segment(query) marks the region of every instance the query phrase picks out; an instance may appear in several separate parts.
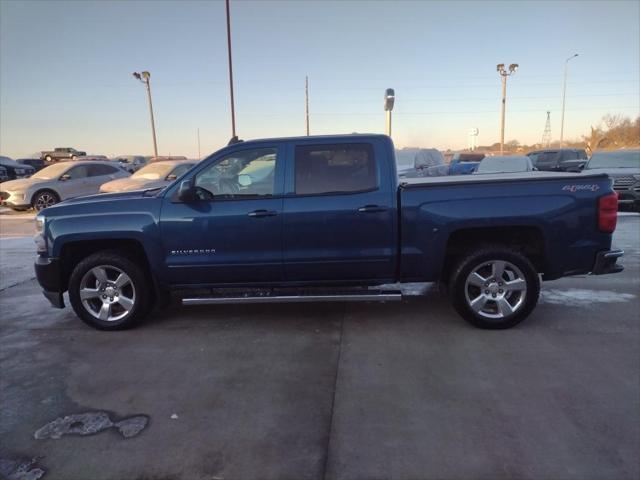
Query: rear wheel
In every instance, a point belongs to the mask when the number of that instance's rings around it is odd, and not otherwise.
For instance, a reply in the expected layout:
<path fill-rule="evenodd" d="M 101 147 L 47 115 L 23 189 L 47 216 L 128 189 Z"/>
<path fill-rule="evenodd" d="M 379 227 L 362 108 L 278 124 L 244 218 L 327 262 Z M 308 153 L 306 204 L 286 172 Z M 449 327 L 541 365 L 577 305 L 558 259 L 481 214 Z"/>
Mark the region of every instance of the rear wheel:
<path fill-rule="evenodd" d="M 60 201 L 59 196 L 54 192 L 50 190 L 43 190 L 36 193 L 33 198 L 32 204 L 35 210 L 38 211 L 56 204 Z"/>
<path fill-rule="evenodd" d="M 451 300 L 454 307 L 462 317 L 475 326 L 488 329 L 500 329 L 509 328 L 519 323 L 526 318 L 537 304 L 540 288 L 539 277 L 534 267 L 528 259 L 519 252 L 505 247 L 496 246 L 483 248 L 471 253 L 459 262 L 452 273 L 449 286 Z"/>
<path fill-rule="evenodd" d="M 148 291 L 150 287 L 141 268 L 128 258 L 115 251 L 104 251 L 91 255 L 80 262 L 73 271 L 69 283 L 69 294 L 70 302 L 76 314 L 86 323 L 95 328 L 103 330 L 119 330 L 129 328 L 148 313 L 151 296 Z"/>

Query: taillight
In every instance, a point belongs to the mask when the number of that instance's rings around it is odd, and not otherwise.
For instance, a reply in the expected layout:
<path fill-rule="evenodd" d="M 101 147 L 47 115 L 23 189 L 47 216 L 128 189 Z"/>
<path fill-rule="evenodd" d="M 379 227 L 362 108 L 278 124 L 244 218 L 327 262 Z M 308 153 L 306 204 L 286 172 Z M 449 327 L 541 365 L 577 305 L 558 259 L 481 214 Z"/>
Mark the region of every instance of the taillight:
<path fill-rule="evenodd" d="M 617 222 L 618 202 L 618 194 L 615 192 L 610 194 L 603 196 L 598 199 L 598 227 L 601 232 L 606 233 L 613 233 L 616 227 Z"/>

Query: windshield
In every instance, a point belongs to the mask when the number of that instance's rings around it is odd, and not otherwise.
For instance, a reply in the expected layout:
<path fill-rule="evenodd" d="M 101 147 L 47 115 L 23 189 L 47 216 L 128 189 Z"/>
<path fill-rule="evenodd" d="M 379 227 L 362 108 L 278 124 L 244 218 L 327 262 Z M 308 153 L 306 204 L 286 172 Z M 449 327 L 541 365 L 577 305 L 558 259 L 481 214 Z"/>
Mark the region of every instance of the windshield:
<path fill-rule="evenodd" d="M 601 152 L 594 153 L 587 165 L 585 169 L 608 168 L 640 168 L 640 150 L 631 150 L 627 151 Z"/>
<path fill-rule="evenodd" d="M 60 177 L 71 165 L 64 163 L 60 163 L 54 165 L 48 166 L 34 174 L 31 178 L 44 179 L 56 179 Z"/>
<path fill-rule="evenodd" d="M 130 177 L 132 178 L 156 180 L 164 179 L 172 170 L 176 165 L 171 162 L 158 162 L 147 165 L 136 172 Z"/>

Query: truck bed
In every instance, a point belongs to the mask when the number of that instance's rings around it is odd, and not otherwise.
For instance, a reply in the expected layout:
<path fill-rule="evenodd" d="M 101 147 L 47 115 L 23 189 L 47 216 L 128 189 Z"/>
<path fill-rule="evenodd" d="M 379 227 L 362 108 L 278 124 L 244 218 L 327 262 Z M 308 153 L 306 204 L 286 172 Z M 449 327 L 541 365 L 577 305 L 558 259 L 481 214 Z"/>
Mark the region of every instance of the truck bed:
<path fill-rule="evenodd" d="M 406 188 L 419 187 L 433 185 L 440 185 L 476 183 L 491 183 L 495 182 L 506 183 L 510 181 L 560 180 L 570 180 L 581 181 L 594 178 L 601 179 L 607 175 L 600 174 L 591 174 L 567 172 L 556 172 L 539 171 L 535 172 L 502 173 L 498 174 L 477 174 L 431 177 L 410 178 L 404 179 L 400 182 L 401 188 Z"/>
<path fill-rule="evenodd" d="M 544 252 L 545 264 L 538 267 L 548 280 L 576 272 L 588 272 L 593 266 L 596 250 L 610 248 L 610 235 L 598 231 L 596 214 L 599 197 L 611 191 L 611 181 L 606 175 L 545 171 L 503 174 L 482 174 L 408 179 L 400 184 L 399 197 L 401 224 L 402 278 L 415 278 L 422 272 L 427 271 L 427 279 L 436 279 L 439 274 L 446 249 L 452 238 L 475 245 L 474 237 L 478 231 L 492 231 L 496 243 L 515 235 L 538 242 L 538 248 Z"/>

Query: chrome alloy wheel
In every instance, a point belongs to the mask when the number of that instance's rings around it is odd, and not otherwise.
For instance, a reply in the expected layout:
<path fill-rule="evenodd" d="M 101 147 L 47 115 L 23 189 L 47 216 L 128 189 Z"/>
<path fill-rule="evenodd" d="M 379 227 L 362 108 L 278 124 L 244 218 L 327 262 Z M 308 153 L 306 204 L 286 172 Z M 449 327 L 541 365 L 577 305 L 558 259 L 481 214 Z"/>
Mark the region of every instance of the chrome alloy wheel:
<path fill-rule="evenodd" d="M 83 307 L 94 317 L 100 320 L 109 322 L 119 320 L 129 314 L 135 305 L 136 294 L 132 279 L 123 271 L 116 267 L 108 265 L 99 265 L 88 271 L 83 277 L 80 283 L 80 297 Z"/>
<path fill-rule="evenodd" d="M 56 204 L 56 199 L 53 194 L 46 192 L 42 192 L 44 193 L 39 194 L 35 202 L 35 208 L 39 211 L 45 208 L 52 206 Z"/>
<path fill-rule="evenodd" d="M 481 264 L 471 271 L 465 282 L 465 298 L 470 309 L 480 316 L 491 319 L 501 319 L 517 312 L 524 304 L 527 291 L 527 282 L 521 270 L 510 262 L 499 260 L 493 260 Z"/>

